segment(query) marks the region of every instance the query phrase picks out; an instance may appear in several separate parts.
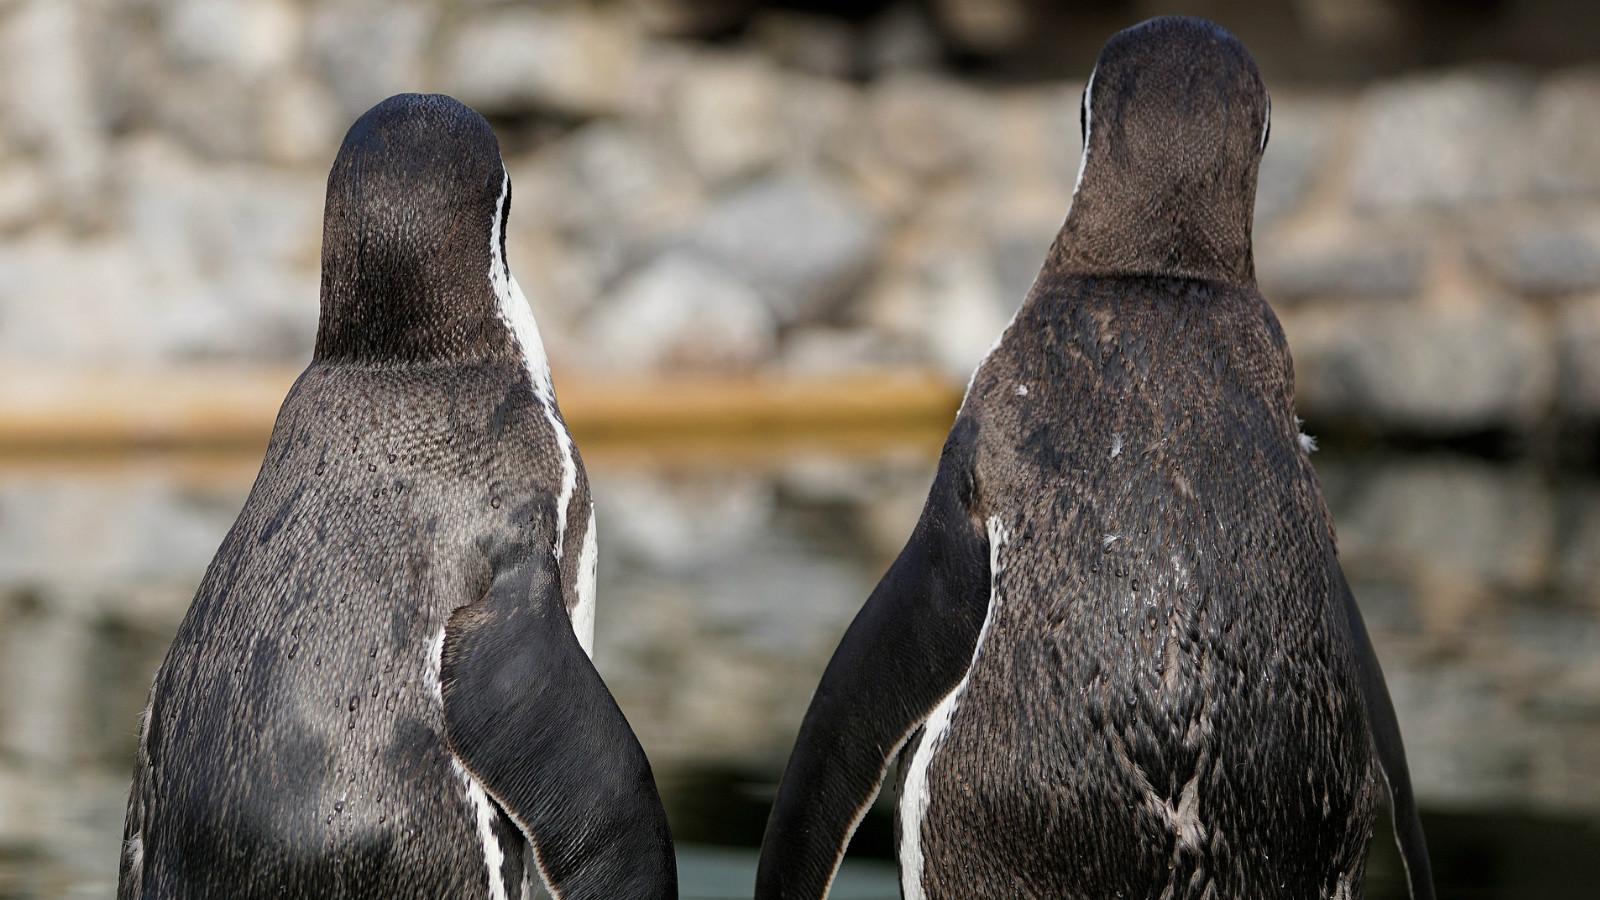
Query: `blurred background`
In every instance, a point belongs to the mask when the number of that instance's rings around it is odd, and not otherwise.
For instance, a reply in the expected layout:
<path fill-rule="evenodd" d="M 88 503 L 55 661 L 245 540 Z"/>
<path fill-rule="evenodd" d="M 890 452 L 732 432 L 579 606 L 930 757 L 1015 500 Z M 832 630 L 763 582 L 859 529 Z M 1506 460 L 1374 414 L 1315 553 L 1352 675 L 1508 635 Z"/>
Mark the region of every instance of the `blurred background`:
<path fill-rule="evenodd" d="M 199 577 L 246 494 L 278 402 L 309 354 L 316 321 L 323 179 L 346 126 L 369 105 L 398 90 L 448 91 L 492 118 L 515 185 L 509 256 L 545 333 L 564 405 L 593 477 L 602 537 L 597 662 L 652 757 L 684 856 L 684 897 L 747 897 L 766 806 L 813 686 L 844 627 L 909 532 L 966 378 L 1020 302 L 1068 206 L 1079 152 L 1078 99 L 1098 48 L 1113 31 L 1164 11 L 1208 15 L 1241 36 L 1258 58 L 1275 102 L 1257 209 L 1257 269 L 1295 350 L 1300 398 L 1347 561 L 1401 715 L 1443 897 L 1591 898 L 1600 844 L 1600 4 L 1554 0 L 1214 0 L 1207 2 L 988 0 L 638 0 L 614 3 L 435 0 L 0 0 L 0 899 L 111 895 L 138 710 Z M 896 897 L 886 806 L 864 823 L 836 897 Z M 1403 897 L 1394 853 L 1381 824 L 1368 877 L 1370 898 Z"/>

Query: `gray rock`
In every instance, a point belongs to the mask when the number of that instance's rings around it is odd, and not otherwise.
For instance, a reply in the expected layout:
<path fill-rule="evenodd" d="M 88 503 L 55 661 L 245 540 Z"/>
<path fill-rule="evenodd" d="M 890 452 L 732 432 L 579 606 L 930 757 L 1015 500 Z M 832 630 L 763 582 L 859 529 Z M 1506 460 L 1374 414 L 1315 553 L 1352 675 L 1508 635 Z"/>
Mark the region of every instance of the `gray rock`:
<path fill-rule="evenodd" d="M 0 480 L 0 585 L 48 584 L 51 589 L 77 596 L 130 590 L 133 586 L 174 585 L 187 588 L 179 603 L 185 603 L 231 523 L 248 487 L 248 468 L 237 482 L 204 488 L 178 487 L 169 476 L 136 478 L 124 475 L 86 477 L 79 473 Z M 94 553 L 80 552 L 91 545 Z"/>
<path fill-rule="evenodd" d="M 801 376 L 824 377 L 871 372 L 922 362 L 924 352 L 911 339 L 891 337 L 874 330 L 825 326 L 799 326 L 786 332 L 776 367 L 784 373 Z"/>
<path fill-rule="evenodd" d="M 588 322 L 586 346 L 608 362 L 607 371 L 639 372 L 659 369 L 735 371 L 753 369 L 774 349 L 776 328 L 772 315 L 754 290 L 714 264 L 682 252 L 665 255 L 625 280 Z"/>
<path fill-rule="evenodd" d="M 74 241 L 48 233 L 0 245 L 0 356 L 19 364 L 78 365 L 160 361 L 169 347 L 159 322 L 169 297 L 147 298 L 140 296 L 151 287 L 148 267 L 127 240 Z"/>
<path fill-rule="evenodd" d="M 1044 263 L 1054 235 L 1044 228 L 996 234 L 990 242 L 989 255 L 992 263 L 997 290 L 1003 302 L 1020 306 L 1025 299 Z"/>
<path fill-rule="evenodd" d="M 603 212 L 610 219 L 652 230 L 685 226 L 691 213 L 697 212 L 701 191 L 693 174 L 660 136 L 642 126 L 600 120 L 578 129 L 561 147 L 563 175 L 570 179 L 565 200 L 585 211 Z M 562 209 L 539 209 L 537 215 L 562 215 Z"/>
<path fill-rule="evenodd" d="M 1573 293 L 1600 288 L 1600 216 L 1574 221 L 1544 221 L 1512 225 L 1493 232 L 1479 242 L 1479 257 L 1492 275 L 1509 288 L 1519 293 L 1545 296 Z"/>
<path fill-rule="evenodd" d="M 1531 93 L 1529 83 L 1505 72 L 1490 71 L 1413 78 L 1385 83 L 1369 90 L 1364 100 L 1347 192 L 1358 211 L 1393 212 L 1432 209 L 1456 210 L 1471 204 L 1509 199 L 1522 194 L 1528 183 L 1526 136 L 1520 124 Z"/>
<path fill-rule="evenodd" d="M 162 132 L 177 138 L 190 150 L 208 162 L 260 161 L 266 138 L 261 112 L 271 88 L 266 84 L 252 81 L 241 72 L 221 68 L 215 72 L 195 73 L 161 79 L 159 91 L 152 102 L 155 119 Z"/>
<path fill-rule="evenodd" d="M 601 618 L 596 659 L 646 747 L 666 759 L 777 767 L 793 742 L 792 725 L 802 714 L 821 666 L 881 571 L 884 560 L 871 557 L 854 534 L 854 506 L 775 504 L 780 495 L 771 480 L 715 467 L 679 473 L 614 473 L 595 487 L 599 506 Z"/>
<path fill-rule="evenodd" d="M 557 161 L 542 175 L 538 198 L 527 204 L 521 198 L 534 196 L 517 180 L 514 198 L 513 227 L 552 227 L 559 231 L 593 274 L 596 286 L 602 290 L 647 262 L 661 246 L 677 240 L 698 217 L 704 200 L 700 185 L 680 155 L 672 152 L 665 140 L 640 126 L 611 120 L 598 120 L 579 129 L 559 148 Z"/>
<path fill-rule="evenodd" d="M 845 455 L 805 454 L 783 459 L 773 476 L 786 503 L 806 507 L 844 507 L 852 509 L 857 520 L 853 527 L 869 533 L 876 553 L 892 555 L 897 553 L 916 523 L 927 496 L 926 456 L 913 450 L 892 460 L 888 454 L 865 460 Z"/>
<path fill-rule="evenodd" d="M 638 36 L 625 20 L 584 9 L 551 10 L 519 8 L 485 13 L 463 23 L 444 52 L 440 77 L 446 91 L 486 114 L 516 114 L 553 112 L 565 115 L 590 116 L 619 112 L 627 103 L 641 48 Z"/>
<path fill-rule="evenodd" d="M 1308 315 L 1284 316 L 1296 363 L 1299 404 L 1306 416 L 1420 433 L 1447 434 L 1490 428 L 1527 426 L 1548 409 L 1553 388 L 1554 367 L 1547 337 L 1532 313 L 1514 305 L 1482 303 L 1460 311 L 1366 302 Z"/>
<path fill-rule="evenodd" d="M 810 13 L 769 10 L 757 18 L 752 29 L 754 37 L 766 54 L 785 67 L 816 75 L 839 79 L 849 78 L 861 68 L 861 49 L 854 29 L 838 19 Z"/>
<path fill-rule="evenodd" d="M 629 5 L 651 33 L 672 36 L 688 36 L 724 33 L 744 22 L 753 11 L 755 0 L 634 0 Z"/>
<path fill-rule="evenodd" d="M 1556 336 L 1559 363 L 1558 400 L 1563 414 L 1582 421 L 1600 423 L 1600 294 L 1569 302 L 1562 310 L 1557 319 Z"/>
<path fill-rule="evenodd" d="M 1589 479 L 1572 479 L 1563 485 L 1557 497 L 1559 511 L 1557 515 L 1556 556 L 1553 566 L 1554 583 L 1559 591 L 1569 597 L 1587 602 L 1590 607 L 1600 606 L 1600 593 L 1595 586 L 1600 584 L 1600 485 Z"/>
<path fill-rule="evenodd" d="M 842 187 L 815 175 L 784 173 L 756 182 L 718 201 L 690 233 L 688 242 L 757 288 L 781 324 L 815 321 L 828 315 L 857 287 L 873 262 L 880 240 L 880 225 Z"/>
<path fill-rule="evenodd" d="M 900 3 L 892 6 L 871 24 L 865 37 L 867 65 L 874 74 L 914 69 L 929 70 L 937 67 L 943 52 L 941 41 L 926 10 L 916 3 Z"/>
<path fill-rule="evenodd" d="M 1332 100 L 1288 94 L 1273 96 L 1271 131 L 1268 145 L 1259 169 L 1255 214 L 1257 229 L 1269 228 L 1294 211 L 1310 191 L 1319 173 L 1324 171 L 1331 148 L 1338 136 L 1342 109 L 1340 104 Z"/>
<path fill-rule="evenodd" d="M 150 333 L 127 353 L 149 345 L 174 358 L 215 357 L 298 360 L 306 355 L 316 323 L 323 177 L 315 172 L 294 173 L 252 166 L 196 168 L 193 159 L 159 142 L 142 142 L 118 159 L 127 184 L 122 215 L 133 240 L 132 259 L 120 258 L 135 299 L 125 315 L 144 314 Z"/>
<path fill-rule="evenodd" d="M 0 233 L 20 231 L 33 224 L 46 215 L 48 199 L 42 176 L 38 168 L 19 159 L 0 161 Z"/>
<path fill-rule="evenodd" d="M 1600 132 L 1591 126 L 1600 116 L 1600 73 L 1591 69 L 1557 74 L 1541 84 L 1534 100 L 1526 147 L 1539 159 L 1534 179 L 1541 192 L 1553 198 L 1567 198 L 1576 195 L 1600 193 Z"/>
<path fill-rule="evenodd" d="M 104 120 L 96 104 L 91 68 L 84 49 L 85 20 L 89 13 L 84 5 L 40 0 L 23 3 L 0 20 L 0 138 L 14 151 L 34 156 L 41 164 L 50 198 L 81 223 L 94 224 L 99 218 L 105 186 Z"/>
<path fill-rule="evenodd" d="M 1408 238 L 1374 234 L 1368 231 L 1357 234 L 1315 232 L 1275 239 L 1265 238 L 1258 242 L 1258 276 L 1264 293 L 1273 302 L 1290 302 L 1316 298 L 1407 298 L 1419 292 L 1426 263 L 1426 245 Z"/>
<path fill-rule="evenodd" d="M 1023 0 L 936 0 L 933 9 L 942 29 L 966 49 L 994 53 L 1015 47 L 1029 39 L 1029 26 L 1032 20 L 1028 3 Z"/>
<path fill-rule="evenodd" d="M 920 179 L 948 176 L 971 164 L 978 144 L 993 137 L 974 125 L 985 98 L 972 95 L 960 85 L 921 76 L 900 76 L 885 80 L 871 93 L 868 114 L 879 150 L 890 165 L 908 171 Z"/>
<path fill-rule="evenodd" d="M 848 159 L 861 139 L 863 129 L 859 125 L 865 106 L 860 88 L 837 80 L 800 74 L 791 74 L 781 80 L 779 102 L 785 165 L 809 171 L 824 166 L 840 166 Z"/>
<path fill-rule="evenodd" d="M 262 151 L 269 161 L 287 164 L 326 163 L 333 158 L 341 139 L 343 119 L 336 97 L 320 82 L 301 74 L 275 80 L 264 99 L 262 113 Z"/>
<path fill-rule="evenodd" d="M 617 472 L 594 488 L 600 542 L 609 558 L 647 572 L 681 574 L 703 571 L 710 564 L 725 564 L 762 539 L 774 513 L 773 487 L 752 473 L 722 470 L 674 479 L 657 474 Z"/>
<path fill-rule="evenodd" d="M 995 248 L 997 264 L 1004 267 L 1007 295 L 1021 298 L 1044 261 L 1045 251 L 1069 214 L 1080 156 L 1082 136 L 1077 116 L 1083 85 L 1072 83 L 1005 92 L 980 106 L 969 127 L 982 152 L 976 162 L 978 176 L 971 185 L 970 211 L 963 211 L 956 221 L 979 219 Z"/>
<path fill-rule="evenodd" d="M 142 86 L 144 99 L 164 131 L 181 136 L 187 145 L 208 158 L 223 160 L 261 159 L 269 136 L 263 112 L 270 114 L 280 81 L 293 80 L 292 66 L 299 58 L 305 29 L 301 7 L 281 0 L 243 0 L 237 3 L 212 3 L 205 0 L 180 0 L 163 8 L 159 23 L 160 73 L 145 73 L 153 82 Z"/>
<path fill-rule="evenodd" d="M 937 369 L 954 383 L 963 384 L 1004 330 L 1013 310 L 1022 302 L 1020 297 L 1002 298 L 991 265 L 983 253 L 957 245 L 931 244 L 904 268 L 886 273 L 881 287 L 870 297 L 875 321 L 896 333 L 914 336 Z"/>
<path fill-rule="evenodd" d="M 1540 768 L 1532 758 L 1547 737 L 1531 733 L 1500 673 L 1465 664 L 1428 666 L 1422 660 L 1413 665 L 1393 665 L 1392 656 L 1384 658 L 1386 680 L 1405 731 L 1406 748 L 1414 771 L 1413 782 L 1419 797 L 1469 807 L 1486 807 L 1513 797 L 1529 796 L 1531 775 Z M 1461 741 L 1462 734 L 1473 734 L 1473 740 Z"/>
<path fill-rule="evenodd" d="M 197 166 L 194 159 L 162 143 L 153 141 L 132 145 L 118 159 L 126 181 L 125 205 L 122 212 L 141 248 L 165 262 L 191 262 L 201 271 L 213 271 L 234 261 L 251 260 L 313 270 L 320 256 L 322 202 L 326 178 L 319 172 L 295 172 L 269 167 L 247 166 Z"/>
<path fill-rule="evenodd" d="M 351 3 L 316 4 L 312 12 L 309 43 L 311 60 L 317 72 L 334 93 L 345 120 L 352 120 L 371 106 L 394 93 L 423 90 L 427 86 L 425 54 L 437 23 L 435 7 L 412 2 L 380 2 L 376 0 L 357 0 Z"/>
<path fill-rule="evenodd" d="M 713 57 L 690 68 L 677 89 L 673 119 L 678 141 L 697 173 L 713 184 L 749 176 L 770 166 L 782 153 L 777 74 L 755 58 Z"/>
<path fill-rule="evenodd" d="M 239 0 L 227 3 L 216 3 L 209 0 L 175 0 L 163 9 L 161 32 L 167 59 L 181 67 L 226 68 L 245 76 L 256 76 L 284 69 L 290 64 L 298 50 L 303 28 L 300 7 L 280 0 Z"/>
<path fill-rule="evenodd" d="M 1530 590 L 1542 585 L 1555 541 L 1554 495 L 1534 471 L 1505 468 L 1474 460 L 1426 457 L 1419 459 L 1393 459 L 1341 476 L 1356 479 L 1359 489 L 1345 494 L 1332 509 L 1338 528 L 1341 557 L 1362 570 L 1387 572 L 1412 580 L 1444 580 L 1474 587 L 1477 591 Z M 1339 468 L 1331 462 L 1318 469 Z"/>

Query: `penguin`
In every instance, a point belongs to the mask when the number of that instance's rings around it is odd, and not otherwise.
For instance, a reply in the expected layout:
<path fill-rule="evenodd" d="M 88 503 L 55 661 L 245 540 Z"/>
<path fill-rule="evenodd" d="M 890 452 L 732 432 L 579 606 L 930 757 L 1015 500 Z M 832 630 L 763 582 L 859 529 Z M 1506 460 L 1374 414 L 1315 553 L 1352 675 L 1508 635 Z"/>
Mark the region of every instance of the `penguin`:
<path fill-rule="evenodd" d="M 1255 284 L 1250 232 L 1258 164 L 1269 134 L 1269 98 L 1251 55 L 1228 31 L 1200 19 L 1159 17 L 1114 35 L 1102 50 L 1081 100 L 1084 150 L 1071 208 L 1023 305 L 971 379 L 911 538 L 846 630 L 815 691 L 775 797 L 760 852 L 757 898 L 825 897 L 853 833 L 898 761 L 895 843 L 904 898 L 1359 898 L 1380 791 L 1388 794 L 1413 898 L 1433 898 L 1431 875 L 1394 708 L 1337 554 L 1333 525 L 1294 414 L 1293 368 L 1281 327 Z"/>
<path fill-rule="evenodd" d="M 327 182 L 318 327 L 312 360 L 287 393 L 253 488 L 205 574 L 155 679 L 140 726 L 120 865 L 119 900 L 167 898 L 527 898 L 676 897 L 676 870 L 666 817 L 643 749 L 592 664 L 597 530 L 585 471 L 556 401 L 539 330 L 504 255 L 511 189 L 495 135 L 481 115 L 446 96 L 405 94 L 381 102 L 354 122 L 337 153 Z"/>

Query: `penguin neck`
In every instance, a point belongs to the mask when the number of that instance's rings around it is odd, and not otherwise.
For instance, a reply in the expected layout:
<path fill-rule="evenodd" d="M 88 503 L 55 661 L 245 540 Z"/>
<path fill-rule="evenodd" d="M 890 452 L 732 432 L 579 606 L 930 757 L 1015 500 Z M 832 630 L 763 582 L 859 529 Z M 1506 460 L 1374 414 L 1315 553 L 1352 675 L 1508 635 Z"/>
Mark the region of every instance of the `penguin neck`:
<path fill-rule="evenodd" d="M 323 261 L 321 310 L 314 354 L 315 361 L 361 363 L 475 363 L 517 359 L 518 354 L 491 283 L 486 264 L 476 278 L 463 278 L 456 266 L 431 264 L 426 259 L 404 258 L 372 259 L 368 259 Z"/>
<path fill-rule="evenodd" d="M 512 296 L 515 286 L 505 260 L 504 223 L 509 205 L 509 180 L 502 172 L 499 197 L 488 211 L 466 206 L 440 218 L 433 210 L 407 215 L 393 204 L 377 204 L 330 191 L 324 224 L 320 315 L 314 360 L 361 363 L 476 363 L 520 360 L 536 354 L 542 360 L 542 347 L 519 347 L 519 340 L 537 340 L 537 328 L 519 327 L 513 301 L 521 301 L 523 317 L 531 319 L 524 300 Z M 484 212 L 487 227 L 472 227 L 472 219 Z"/>
<path fill-rule="evenodd" d="M 1255 287 L 1250 206 L 1254 191 L 1232 193 L 1208 203 L 1205 192 L 1180 183 L 1146 190 L 1081 190 L 1075 194 L 1070 211 L 1048 254 L 1047 269 L 1065 275 L 1131 275 L 1182 278 L 1217 281 L 1244 287 Z"/>

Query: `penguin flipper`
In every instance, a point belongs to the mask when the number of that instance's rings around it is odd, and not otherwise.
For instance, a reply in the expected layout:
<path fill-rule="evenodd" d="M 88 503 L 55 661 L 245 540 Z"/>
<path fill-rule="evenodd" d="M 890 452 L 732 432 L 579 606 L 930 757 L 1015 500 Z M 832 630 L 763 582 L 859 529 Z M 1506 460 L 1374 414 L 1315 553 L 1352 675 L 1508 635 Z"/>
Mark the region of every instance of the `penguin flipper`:
<path fill-rule="evenodd" d="M 447 744 L 463 765 L 530 841 L 538 868 L 554 896 L 572 900 L 587 898 L 677 898 L 676 873 L 671 837 L 651 769 L 638 740 L 577 639 L 563 603 L 557 565 L 548 548 L 519 547 L 497 554 L 492 585 L 480 600 L 456 610 L 448 624 L 440 663 Z"/>
<path fill-rule="evenodd" d="M 755 894 L 757 898 L 820 898 L 826 895 L 857 825 L 879 791 L 892 761 L 907 739 L 966 674 L 989 604 L 988 534 L 973 514 L 975 427 L 970 420 L 959 421 L 946 444 L 934 484 L 913 535 L 845 633 L 814 694 L 783 777 L 764 836 Z"/>
<path fill-rule="evenodd" d="M 1350 587 L 1336 561 L 1333 567 L 1335 586 L 1341 597 L 1352 642 L 1353 653 L 1376 756 L 1390 800 L 1394 831 L 1409 885 L 1411 900 L 1434 900 L 1435 894 L 1427 847 L 1414 796 L 1398 720 L 1377 657 Z"/>

